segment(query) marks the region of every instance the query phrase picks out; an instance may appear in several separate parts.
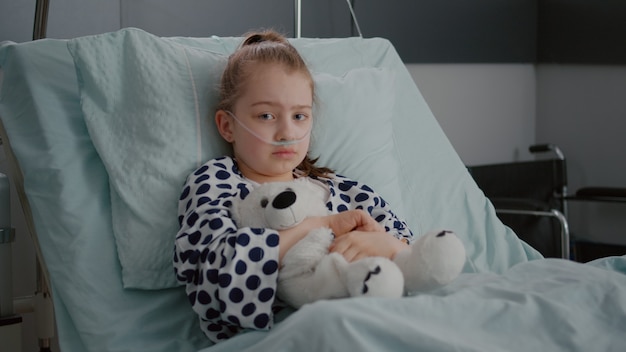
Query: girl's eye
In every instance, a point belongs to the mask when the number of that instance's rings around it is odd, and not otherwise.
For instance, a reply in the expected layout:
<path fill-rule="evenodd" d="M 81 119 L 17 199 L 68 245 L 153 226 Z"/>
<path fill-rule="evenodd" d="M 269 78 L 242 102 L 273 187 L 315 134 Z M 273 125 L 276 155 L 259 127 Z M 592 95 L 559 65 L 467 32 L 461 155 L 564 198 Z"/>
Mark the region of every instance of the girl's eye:
<path fill-rule="evenodd" d="M 309 117 L 305 114 L 296 114 L 294 117 L 295 120 L 302 121 L 307 119 Z"/>
<path fill-rule="evenodd" d="M 264 113 L 260 115 L 259 114 L 259 119 L 264 120 L 270 120 L 274 119 L 274 116 L 270 113 Z"/>

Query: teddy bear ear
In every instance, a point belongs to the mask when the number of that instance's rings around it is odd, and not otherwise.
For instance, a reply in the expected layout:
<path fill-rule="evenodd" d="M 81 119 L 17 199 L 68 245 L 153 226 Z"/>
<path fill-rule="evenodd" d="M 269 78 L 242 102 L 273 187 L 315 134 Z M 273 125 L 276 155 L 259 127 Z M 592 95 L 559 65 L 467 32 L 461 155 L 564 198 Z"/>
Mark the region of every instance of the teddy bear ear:
<path fill-rule="evenodd" d="M 263 199 L 267 199 L 265 195 L 268 188 L 262 185 L 250 191 L 243 199 L 236 197 L 230 207 L 231 216 L 237 227 L 267 227 L 265 219 L 264 221 L 263 208 Z M 270 202 L 269 201 L 265 201 L 266 205 Z"/>

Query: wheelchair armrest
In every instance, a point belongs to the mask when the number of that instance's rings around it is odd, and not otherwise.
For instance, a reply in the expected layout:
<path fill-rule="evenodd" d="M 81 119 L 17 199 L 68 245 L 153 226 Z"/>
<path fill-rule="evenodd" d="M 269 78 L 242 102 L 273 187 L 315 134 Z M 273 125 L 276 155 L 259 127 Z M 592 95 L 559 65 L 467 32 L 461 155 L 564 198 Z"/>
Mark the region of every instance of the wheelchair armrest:
<path fill-rule="evenodd" d="M 549 152 L 551 151 L 555 153 L 558 159 L 563 160 L 565 160 L 565 157 L 563 153 L 558 146 L 557 146 L 553 144 L 537 144 L 535 145 L 531 145 L 529 148 L 529 152 L 533 153 L 532 154 Z"/>
<path fill-rule="evenodd" d="M 626 203 L 626 188 L 604 187 L 585 187 L 576 191 L 575 195 L 566 197 L 569 200 L 592 201 Z"/>

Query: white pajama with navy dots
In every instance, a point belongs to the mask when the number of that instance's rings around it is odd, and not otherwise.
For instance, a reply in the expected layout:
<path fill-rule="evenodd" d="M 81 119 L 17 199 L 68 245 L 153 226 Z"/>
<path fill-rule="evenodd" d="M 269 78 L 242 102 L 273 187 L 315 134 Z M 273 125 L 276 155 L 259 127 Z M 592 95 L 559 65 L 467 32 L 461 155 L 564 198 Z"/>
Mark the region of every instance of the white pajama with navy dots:
<path fill-rule="evenodd" d="M 279 236 L 277 231 L 264 228 L 238 228 L 231 217 L 230 208 L 235 197 L 245 198 L 253 188 L 253 183 L 242 176 L 234 159 L 229 157 L 222 157 L 207 162 L 188 177 L 179 200 L 179 219 L 180 229 L 175 240 L 174 266 L 177 279 L 186 286 L 187 295 L 194 311 L 199 315 L 201 327 L 210 340 L 216 342 L 229 338 L 243 329 L 268 329 L 272 326 L 274 301 L 276 296 L 279 250 Z M 354 209 L 366 210 L 395 237 L 412 241 L 413 236 L 406 223 L 395 216 L 388 204 L 369 187 L 341 176 L 334 175 L 330 178 L 314 179 L 327 185 L 330 194 L 326 204 L 333 213 Z"/>

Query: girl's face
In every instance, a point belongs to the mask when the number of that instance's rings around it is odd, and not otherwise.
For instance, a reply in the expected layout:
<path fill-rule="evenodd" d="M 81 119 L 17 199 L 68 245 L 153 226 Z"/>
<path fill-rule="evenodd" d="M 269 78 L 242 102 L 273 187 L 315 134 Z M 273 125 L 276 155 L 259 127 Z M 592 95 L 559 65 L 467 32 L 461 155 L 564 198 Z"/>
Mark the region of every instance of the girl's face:
<path fill-rule="evenodd" d="M 246 81 L 241 95 L 233 107 L 233 113 L 241 124 L 226 112 L 221 110 L 216 113 L 216 121 L 221 134 L 229 142 L 233 144 L 234 155 L 237 160 L 240 170 L 245 177 L 260 183 L 276 181 L 287 181 L 293 179 L 292 171 L 300 164 L 305 157 L 309 147 L 312 121 L 312 83 L 305 73 L 295 71 L 291 72 L 276 64 L 256 64 Z M 266 141 L 292 141 L 297 139 L 296 143 L 285 145 L 272 145 Z"/>

